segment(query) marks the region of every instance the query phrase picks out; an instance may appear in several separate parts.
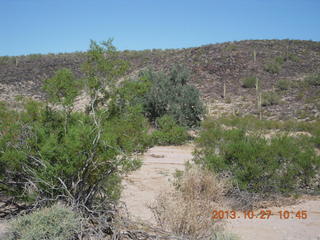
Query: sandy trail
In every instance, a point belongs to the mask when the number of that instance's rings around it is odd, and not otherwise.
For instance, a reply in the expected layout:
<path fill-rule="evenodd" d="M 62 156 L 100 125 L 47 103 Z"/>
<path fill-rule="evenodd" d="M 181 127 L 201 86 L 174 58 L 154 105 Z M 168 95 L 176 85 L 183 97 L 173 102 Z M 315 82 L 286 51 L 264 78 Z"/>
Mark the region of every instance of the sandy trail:
<path fill-rule="evenodd" d="M 192 146 L 166 146 L 164 147 L 158 146 L 150 149 L 143 157 L 143 164 L 141 168 L 125 178 L 123 182 L 124 188 L 121 199 L 126 203 L 129 213 L 134 217 L 148 222 L 155 223 L 151 210 L 147 207 L 156 197 L 161 191 L 165 191 L 171 187 L 170 180 L 172 179 L 172 175 L 176 170 L 184 170 L 184 163 L 192 158 Z"/>
<path fill-rule="evenodd" d="M 8 238 L 7 233 L 7 229 L 8 227 L 6 223 L 0 220 L 0 240 L 6 240 Z"/>
<path fill-rule="evenodd" d="M 136 218 L 146 221 L 150 223 L 156 223 L 147 205 L 152 202 L 161 191 L 171 188 L 170 181 L 176 169 L 183 170 L 185 162 L 192 159 L 192 154 L 193 148 L 191 144 L 185 146 L 174 146 L 154 147 L 150 149 L 143 157 L 144 162 L 141 168 L 125 178 L 124 183 L 124 189 L 122 199 L 127 205 L 130 214 Z M 278 215 L 273 215 L 268 219 L 244 219 L 243 217 L 232 220 L 227 220 L 226 229 L 238 235 L 242 240 L 293 240 L 320 240 L 320 198 L 316 199 L 306 200 L 299 204 L 287 207 L 275 208 L 268 208 L 274 213 Z M 278 212 L 282 210 L 292 211 L 296 212 L 300 210 L 307 211 L 308 216 L 307 219 L 301 220 L 295 218 L 294 214 L 291 214 L 289 219 L 280 219 Z M 244 214 L 240 212 L 236 214 Z"/>

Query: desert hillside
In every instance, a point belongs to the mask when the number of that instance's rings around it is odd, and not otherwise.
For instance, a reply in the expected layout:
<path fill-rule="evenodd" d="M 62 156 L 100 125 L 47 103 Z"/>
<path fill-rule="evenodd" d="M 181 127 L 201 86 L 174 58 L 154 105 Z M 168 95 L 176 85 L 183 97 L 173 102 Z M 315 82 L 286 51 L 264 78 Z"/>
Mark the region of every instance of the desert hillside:
<path fill-rule="evenodd" d="M 273 104 L 265 104 L 262 111 L 265 118 L 274 119 L 290 119 L 313 120 L 320 117 L 320 88 L 317 84 L 312 86 L 303 84 L 305 78 L 320 71 L 320 42 L 293 40 L 246 40 L 248 41 L 230 42 L 183 49 L 128 51 L 121 52 L 121 56 L 130 62 L 130 70 L 127 76 L 134 76 L 141 70 L 147 68 L 166 71 L 174 64 L 182 64 L 189 68 L 192 74 L 192 82 L 201 92 L 212 114 L 221 114 L 225 112 L 236 114 L 257 114 L 257 95 L 254 87 L 248 88 L 243 87 L 244 78 L 258 77 L 262 92 L 275 92 L 277 96 L 277 102 Z M 61 68 L 70 68 L 80 79 L 81 75 L 80 69 L 85 57 L 85 53 L 78 52 L 74 53 L 52 54 L 43 55 L 35 54 L 24 56 L 9 57 L 5 56 L 0 57 L 0 99 L 10 101 L 14 101 L 15 96 L 20 95 L 41 99 L 45 97 L 41 89 L 42 81 L 53 75 L 55 71 Z M 278 81 L 283 81 L 286 86 L 279 90 Z"/>

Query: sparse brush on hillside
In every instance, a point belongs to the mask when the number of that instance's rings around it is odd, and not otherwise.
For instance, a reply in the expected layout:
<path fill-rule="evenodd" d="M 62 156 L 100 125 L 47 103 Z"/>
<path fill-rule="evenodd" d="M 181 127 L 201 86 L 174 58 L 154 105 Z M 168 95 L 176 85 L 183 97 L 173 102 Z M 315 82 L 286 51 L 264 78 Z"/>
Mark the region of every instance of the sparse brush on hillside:
<path fill-rule="evenodd" d="M 307 83 L 308 84 L 312 86 L 320 86 L 320 73 L 316 73 L 306 77 L 305 80 Z"/>
<path fill-rule="evenodd" d="M 237 117 L 233 116 L 222 118 L 216 120 L 217 123 L 225 125 L 229 127 L 235 127 L 247 130 L 259 131 L 264 130 L 270 130 L 292 132 L 304 131 L 313 135 L 317 135 L 320 131 L 320 121 L 306 122 L 290 120 L 286 121 L 268 120 L 260 120 L 255 117 L 250 115 L 243 117 Z"/>
<path fill-rule="evenodd" d="M 279 80 L 276 84 L 276 86 L 279 90 L 284 91 L 289 89 L 290 85 L 290 81 L 283 79 Z"/>
<path fill-rule="evenodd" d="M 293 83 L 298 81 L 301 77 L 319 72 L 320 67 L 319 42 L 292 40 L 250 40 L 230 43 L 214 44 L 192 48 L 167 50 L 124 51 L 119 54 L 121 59 L 126 59 L 131 63 L 126 76 L 135 76 L 137 72 L 148 67 L 158 72 L 169 72 L 168 67 L 178 63 L 183 63 L 190 72 L 189 84 L 193 85 L 200 91 L 203 98 L 210 101 L 216 99 L 222 95 L 220 84 L 225 83 L 228 95 L 224 98 L 236 99 L 242 91 L 239 87 L 239 79 L 248 76 L 256 76 L 261 82 L 261 90 L 266 91 L 271 90 L 275 83 L 275 75 L 264 70 L 269 68 L 271 72 L 277 72 L 277 66 L 281 66 L 281 70 L 277 74 L 278 79 L 290 79 Z M 70 68 L 77 78 L 84 78 L 84 73 L 81 69 L 82 64 L 86 61 L 86 53 L 65 53 L 63 54 L 53 54 L 30 56 L 0 57 L 0 81 L 1 87 L 0 98 L 15 104 L 14 95 L 34 96 L 35 98 L 44 100 L 46 96 L 41 90 L 42 81 L 44 76 L 52 77 L 57 69 Z M 293 109 L 291 103 L 280 105 L 270 113 L 273 118 L 281 119 L 285 113 L 287 119 L 298 117 L 296 109 L 303 109 L 306 105 L 304 98 L 314 97 L 319 95 L 312 85 L 304 84 L 313 91 L 304 91 L 299 95 L 304 96 L 288 100 L 297 103 Z M 239 111 L 254 114 L 257 108 L 248 108 L 246 104 L 239 104 Z M 253 91 L 246 91 L 247 101 L 257 94 Z M 295 96 L 295 91 L 289 91 L 285 93 L 291 97 Z M 308 104 L 308 112 L 314 115 L 313 110 Z M 255 56 L 253 61 L 252 54 L 255 50 Z M 153 121 L 160 116 L 156 116 Z M 295 58 L 299 59 L 298 63 Z M 270 67 L 266 66 L 270 63 Z"/>
<path fill-rule="evenodd" d="M 267 106 L 278 105 L 280 103 L 280 99 L 281 99 L 279 95 L 275 92 L 271 92 L 272 91 L 268 92 L 264 92 L 262 95 L 262 106 Z"/>
<path fill-rule="evenodd" d="M 255 77 L 249 77 L 242 79 L 242 86 L 245 88 L 252 88 L 256 87 L 257 78 Z"/>
<path fill-rule="evenodd" d="M 283 63 L 287 60 L 285 58 L 281 56 L 276 56 L 278 57 L 275 57 L 272 61 L 268 63 L 264 66 L 264 70 L 272 74 L 277 74 L 281 71 Z"/>
<path fill-rule="evenodd" d="M 319 174 L 320 166 L 320 158 L 316 153 L 311 138 L 304 136 L 298 136 L 292 137 L 285 135 L 275 136 L 268 140 L 259 135 L 259 132 L 254 133 L 252 132 L 248 133 L 244 128 L 239 128 L 228 130 L 223 129 L 216 121 L 208 120 L 203 123 L 199 138 L 197 140 L 197 149 L 195 153 L 194 161 L 204 167 L 219 173 L 230 172 L 237 186 L 243 191 L 247 191 L 260 194 L 279 193 L 293 193 L 301 192 L 306 187 L 315 191 L 317 187 L 315 177 Z"/>

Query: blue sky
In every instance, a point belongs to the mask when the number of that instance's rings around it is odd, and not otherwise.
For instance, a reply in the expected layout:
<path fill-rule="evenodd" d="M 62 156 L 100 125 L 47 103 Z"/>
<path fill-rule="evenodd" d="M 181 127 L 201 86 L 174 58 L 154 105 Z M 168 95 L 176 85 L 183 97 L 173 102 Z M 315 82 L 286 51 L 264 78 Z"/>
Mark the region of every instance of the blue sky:
<path fill-rule="evenodd" d="M 191 0 L 37 0 L 0 0 L 0 55 L 17 55 L 35 53 L 53 53 L 79 51 L 84 51 L 88 49 L 90 39 L 101 41 L 113 37 L 115 46 L 120 50 L 129 49 L 136 50 L 158 48 L 183 48 L 221 42 L 251 39 L 298 39 L 320 41 L 320 0 Z"/>

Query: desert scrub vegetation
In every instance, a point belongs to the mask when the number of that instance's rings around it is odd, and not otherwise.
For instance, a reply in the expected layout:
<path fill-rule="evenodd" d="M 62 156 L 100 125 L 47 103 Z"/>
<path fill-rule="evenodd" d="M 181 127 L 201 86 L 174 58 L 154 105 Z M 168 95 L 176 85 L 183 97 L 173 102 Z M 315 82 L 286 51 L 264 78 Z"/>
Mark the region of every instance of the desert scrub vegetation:
<path fill-rule="evenodd" d="M 320 73 L 317 73 L 310 75 L 306 77 L 304 78 L 306 79 L 304 79 L 306 83 L 310 86 L 320 86 Z"/>
<path fill-rule="evenodd" d="M 88 61 L 85 66 L 87 76 L 86 80 L 90 98 L 90 103 L 87 113 L 74 112 L 70 111 L 76 96 L 75 80 L 71 72 L 67 70 L 60 70 L 53 78 L 46 80 L 44 88 L 48 92 L 50 104 L 61 104 L 61 110 L 52 107 L 48 104 L 37 103 L 31 101 L 26 103 L 24 111 L 14 113 L 14 117 L 8 121 L 6 110 L 2 109 L 4 113 L 1 117 L 1 146 L 0 161 L 2 166 L 0 174 L 1 178 L 1 189 L 10 195 L 34 202 L 42 200 L 54 200 L 62 198 L 70 204 L 79 204 L 90 208 L 98 196 L 103 192 L 111 199 L 116 199 L 119 195 L 119 179 L 122 172 L 130 169 L 126 166 L 132 165 L 134 161 L 129 157 L 131 153 L 143 150 L 143 140 L 137 145 L 137 139 L 141 140 L 146 132 L 143 115 L 137 111 L 124 114 L 120 121 L 107 113 L 109 112 L 98 105 L 111 93 L 104 90 L 107 83 L 111 85 L 112 79 L 103 79 L 103 73 L 113 76 L 120 75 L 119 68 L 123 67 L 120 62 L 103 58 L 106 51 L 110 58 L 115 52 L 109 41 L 105 48 L 92 41 L 88 57 Z M 126 131 L 126 138 L 123 137 L 123 131 Z"/>
<path fill-rule="evenodd" d="M 68 240 L 77 239 L 78 234 L 81 230 L 81 225 L 83 220 L 81 216 L 68 207 L 66 207 L 60 204 L 55 204 L 55 205 L 37 210 L 30 214 L 20 216 L 10 222 L 10 224 L 8 240 L 43 240 L 47 239 L 54 240 Z"/>
<path fill-rule="evenodd" d="M 267 106 L 278 105 L 280 103 L 280 99 L 281 99 L 279 95 L 275 92 L 273 91 L 270 91 L 262 93 L 262 100 L 261 105 L 263 106 Z"/>
<path fill-rule="evenodd" d="M 319 174 L 320 164 L 320 157 L 316 154 L 313 142 L 310 137 L 302 136 L 298 136 L 292 137 L 286 134 L 277 135 L 268 140 L 262 136 L 258 131 L 248 133 L 244 128 L 235 128 L 227 130 L 214 120 L 206 120 L 203 123 L 199 138 L 196 141 L 196 150 L 194 154 L 194 161 L 203 167 L 222 174 L 226 173 L 232 176 L 234 185 L 242 191 L 246 191 L 267 196 L 272 193 L 278 193 L 282 194 L 303 192 L 307 188 L 317 192 L 319 187 L 316 183 L 317 174 Z"/>
<path fill-rule="evenodd" d="M 265 71 L 270 73 L 272 74 L 276 74 L 280 72 L 282 68 L 282 66 L 287 59 L 281 56 L 278 56 L 276 57 L 270 62 L 265 65 L 264 68 Z"/>
<path fill-rule="evenodd" d="M 242 87 L 247 88 L 254 88 L 256 87 L 257 79 L 257 78 L 253 76 L 251 77 L 247 77 L 243 79 L 242 80 Z"/>
<path fill-rule="evenodd" d="M 140 72 L 138 79 L 133 79 L 123 82 L 118 91 L 118 97 L 114 105 L 115 107 L 122 108 L 129 105 L 140 105 L 144 114 L 149 120 L 150 122 L 155 123 L 156 119 L 160 118 L 165 115 L 169 115 L 173 117 L 177 123 L 182 126 L 191 127 L 198 126 L 204 114 L 205 109 L 200 97 L 200 93 L 195 87 L 188 84 L 189 77 L 189 73 L 183 66 L 174 66 L 168 74 L 161 72 L 157 72 L 150 70 Z"/>
<path fill-rule="evenodd" d="M 220 224 L 223 220 L 215 220 L 211 219 L 211 211 L 214 209 L 222 209 L 224 206 L 226 193 L 229 191 L 231 184 L 225 179 L 220 179 L 217 175 L 210 171 L 198 167 L 194 165 L 189 165 L 184 172 L 177 173 L 174 183 L 175 189 L 168 192 L 160 193 L 157 199 L 150 207 L 159 225 L 164 229 L 173 232 L 184 239 L 211 239 L 220 240 L 224 239 L 223 236 L 227 239 L 236 239 L 235 237 L 226 233 L 222 234 L 222 225 Z"/>
<path fill-rule="evenodd" d="M 181 126 L 178 125 L 172 116 L 168 115 L 164 115 L 156 120 L 156 124 L 157 128 L 154 132 L 153 130 L 151 137 L 153 145 L 180 145 L 184 143 L 188 140 L 190 139 L 190 138 L 185 127 Z"/>
<path fill-rule="evenodd" d="M 314 136 L 318 135 L 320 128 L 320 124 L 319 120 L 317 121 L 308 122 L 292 120 L 283 121 L 273 120 L 260 120 L 255 117 L 251 115 L 248 115 L 243 117 L 238 117 L 234 116 L 224 117 L 216 120 L 218 123 L 229 127 L 233 127 L 242 128 L 246 130 L 259 131 L 264 131 L 271 130 L 289 132 L 305 132 L 309 133 Z"/>
<path fill-rule="evenodd" d="M 128 63 L 120 57 L 117 50 L 112 44 L 112 40 L 100 43 L 92 41 L 81 69 L 83 77 L 79 79 L 70 69 L 60 69 L 50 78 L 44 81 L 43 89 L 47 95 L 47 101 L 39 102 L 21 98 L 21 109 L 17 111 L 9 108 L 4 103 L 0 103 L 0 191 L 16 203 L 21 203 L 28 212 L 45 207 L 53 206 L 57 202 L 62 202 L 84 218 L 88 219 L 79 238 L 91 236 L 101 238 L 116 233 L 112 220 L 117 211 L 117 205 L 121 190 L 121 179 L 123 175 L 140 167 L 142 162 L 137 157 L 153 144 L 180 144 L 188 140 L 187 127 L 198 125 L 204 110 L 198 91 L 187 83 L 187 73 L 181 68 L 173 68 L 168 75 L 151 71 L 142 72 L 138 79 L 121 82 L 117 81 L 128 71 Z M 83 91 L 87 94 L 89 101 L 82 113 L 74 110 L 76 97 Z M 42 229 L 48 228 L 47 239 L 55 239 L 55 229 L 48 224 Z M 152 135 L 148 134 L 150 121 L 158 128 Z M 21 230 L 14 230 L 18 235 L 25 231 L 21 225 L 17 226 Z M 25 216 L 28 221 L 40 215 Z M 41 218 L 46 224 L 52 217 L 46 215 L 48 220 Z M 37 233 L 30 227 L 31 235 Z M 163 97 L 159 99 L 157 94 Z"/>
<path fill-rule="evenodd" d="M 148 122 L 138 107 L 129 107 L 119 112 L 111 111 L 106 105 L 114 95 L 116 79 L 124 75 L 128 64 L 121 59 L 111 41 L 100 43 L 92 41 L 88 52 L 87 59 L 83 67 L 84 79 L 77 80 L 71 71 L 66 69 L 59 70 L 56 75 L 44 82 L 44 89 L 48 96 L 48 102 L 39 102 L 24 100 L 22 111 L 15 111 L 7 108 L 4 103 L 0 105 L 0 191 L 10 197 L 13 202 L 25 202 L 30 209 L 36 209 L 43 206 L 50 206 L 56 202 L 61 201 L 84 215 L 88 216 L 95 222 L 96 232 L 102 236 L 110 232 L 110 219 L 114 211 L 115 205 L 120 196 L 122 175 L 139 167 L 141 163 L 136 154 L 144 151 L 148 145 Z M 75 99 L 81 89 L 85 89 L 89 97 L 89 102 L 84 113 L 72 111 Z"/>
<path fill-rule="evenodd" d="M 162 72 L 155 72 L 151 70 L 142 71 L 137 78 L 123 81 L 117 89 L 113 97 L 109 103 L 109 108 L 111 113 L 121 113 L 133 108 L 140 109 L 141 113 L 145 116 L 156 129 L 150 137 L 149 143 L 153 145 L 168 145 L 172 144 L 177 145 L 182 144 L 190 139 L 187 133 L 187 128 L 198 126 L 205 113 L 205 108 L 200 98 L 200 94 L 196 88 L 186 83 L 189 77 L 187 70 L 180 66 L 174 66 L 168 75 Z"/>
<path fill-rule="evenodd" d="M 277 81 L 276 86 L 279 90 L 284 91 L 289 89 L 290 87 L 290 82 L 289 80 L 281 79 Z"/>

